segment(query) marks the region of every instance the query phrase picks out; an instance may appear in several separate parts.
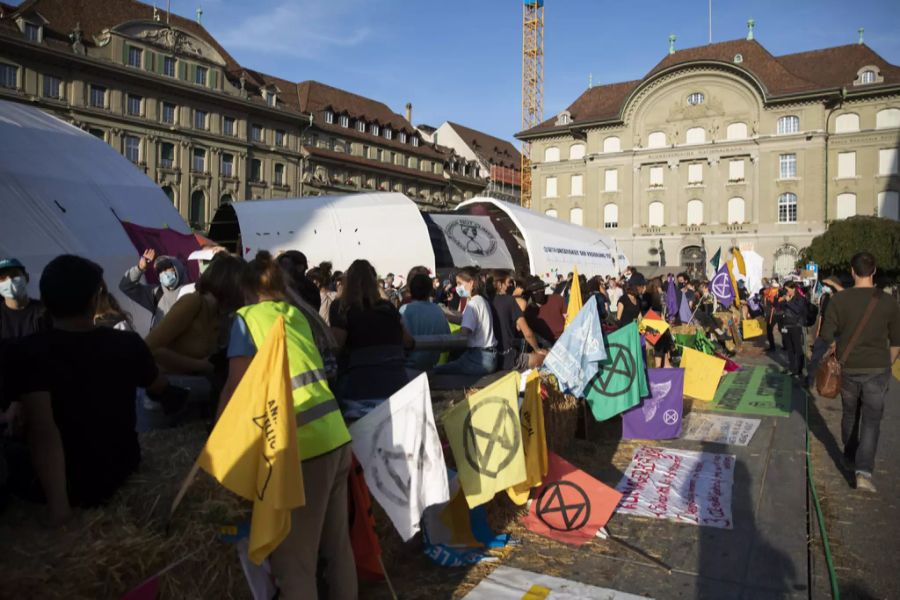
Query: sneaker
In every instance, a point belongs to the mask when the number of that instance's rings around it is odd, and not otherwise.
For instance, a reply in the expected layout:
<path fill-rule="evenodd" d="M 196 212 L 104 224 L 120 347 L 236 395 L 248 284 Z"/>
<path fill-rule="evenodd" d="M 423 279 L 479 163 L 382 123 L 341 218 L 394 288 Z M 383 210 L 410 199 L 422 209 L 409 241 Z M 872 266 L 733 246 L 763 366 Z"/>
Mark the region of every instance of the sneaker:
<path fill-rule="evenodd" d="M 860 471 L 856 471 L 856 489 L 862 491 L 872 493 L 876 493 L 877 491 L 872 481 L 871 474 Z"/>

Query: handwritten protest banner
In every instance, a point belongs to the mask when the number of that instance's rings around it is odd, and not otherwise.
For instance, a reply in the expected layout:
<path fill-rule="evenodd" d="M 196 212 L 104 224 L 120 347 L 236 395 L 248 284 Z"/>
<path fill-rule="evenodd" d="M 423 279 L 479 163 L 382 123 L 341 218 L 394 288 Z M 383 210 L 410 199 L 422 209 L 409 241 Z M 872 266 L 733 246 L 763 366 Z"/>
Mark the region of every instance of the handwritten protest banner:
<path fill-rule="evenodd" d="M 617 509 L 617 513 L 664 519 L 706 526 L 729 529 L 733 527 L 731 505 L 732 487 L 735 459 L 734 455 L 689 451 L 639 445 L 635 450 L 631 463 L 616 488 L 623 493 L 623 498 Z"/>
<path fill-rule="evenodd" d="M 761 422 L 759 419 L 726 416 L 695 412 L 687 416 L 684 421 L 684 428 L 683 439 L 729 445 L 748 446 Z"/>
<path fill-rule="evenodd" d="M 763 366 L 758 366 L 728 374 L 723 378 L 715 395 L 714 401 L 710 404 L 709 409 L 722 411 L 780 417 L 788 417 L 791 411 L 792 399 L 792 383 L 790 377 Z"/>

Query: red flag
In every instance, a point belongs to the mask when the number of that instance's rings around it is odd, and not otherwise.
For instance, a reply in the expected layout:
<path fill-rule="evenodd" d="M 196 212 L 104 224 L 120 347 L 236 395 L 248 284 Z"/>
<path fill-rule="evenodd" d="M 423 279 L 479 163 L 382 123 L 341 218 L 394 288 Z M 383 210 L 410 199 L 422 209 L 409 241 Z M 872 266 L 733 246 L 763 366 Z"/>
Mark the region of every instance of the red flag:
<path fill-rule="evenodd" d="M 553 453 L 549 453 L 549 470 L 544 480 L 546 484 L 541 488 L 532 502 L 523 523 L 530 531 L 559 541 L 577 545 L 583 544 L 595 537 L 598 530 L 606 524 L 621 499 L 622 494 L 600 482 Z"/>
<path fill-rule="evenodd" d="M 188 256 L 194 251 L 200 249 L 200 245 L 194 235 L 180 233 L 168 228 L 156 228 L 146 227 L 126 222 L 121 222 L 123 228 L 136 249 L 135 262 L 146 249 L 151 248 L 155 250 L 158 255 L 168 255 L 177 257 L 187 269 L 190 281 L 196 281 L 199 276 L 199 266 L 197 261 L 189 261 Z M 154 284 L 158 282 L 157 275 L 153 269 L 149 269 L 144 273 L 148 283 Z"/>
<path fill-rule="evenodd" d="M 381 554 L 381 549 L 375 530 L 370 495 L 364 477 L 362 467 L 354 455 L 349 477 L 348 486 L 349 497 L 348 501 L 351 543 L 356 564 L 358 578 L 363 581 L 384 581 L 384 575 L 379 558 Z"/>
<path fill-rule="evenodd" d="M 137 587 L 123 595 L 121 600 L 156 600 L 158 596 L 161 581 L 159 575 L 155 575 L 147 580 Z"/>

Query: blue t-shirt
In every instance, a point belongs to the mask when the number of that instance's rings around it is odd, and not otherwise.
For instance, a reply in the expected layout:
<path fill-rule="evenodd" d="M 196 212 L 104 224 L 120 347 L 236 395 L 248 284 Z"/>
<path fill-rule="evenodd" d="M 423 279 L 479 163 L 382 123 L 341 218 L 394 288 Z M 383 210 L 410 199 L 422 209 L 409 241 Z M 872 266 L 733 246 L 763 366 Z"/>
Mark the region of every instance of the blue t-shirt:
<path fill-rule="evenodd" d="M 449 325 L 442 311 L 436 304 L 426 301 L 414 301 L 400 307 L 400 313 L 404 324 L 411 335 L 438 335 L 450 333 Z M 440 351 L 414 351 L 409 354 L 406 363 L 407 367 L 422 371 L 429 370 L 435 366 L 440 356 Z"/>
<path fill-rule="evenodd" d="M 234 319 L 230 332 L 227 353 L 227 358 L 246 357 L 254 357 L 257 351 L 254 341 L 245 321 L 240 315 L 236 315 Z"/>

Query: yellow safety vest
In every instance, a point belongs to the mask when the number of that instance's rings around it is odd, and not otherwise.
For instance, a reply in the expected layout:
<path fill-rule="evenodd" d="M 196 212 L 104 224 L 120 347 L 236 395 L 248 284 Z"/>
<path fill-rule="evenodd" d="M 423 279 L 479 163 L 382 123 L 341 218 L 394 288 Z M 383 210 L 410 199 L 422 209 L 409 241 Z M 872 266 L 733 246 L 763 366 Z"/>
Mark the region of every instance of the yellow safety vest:
<path fill-rule="evenodd" d="M 265 338 L 279 315 L 284 318 L 288 360 L 291 377 L 293 403 L 296 421 L 300 457 L 304 460 L 318 456 L 345 445 L 351 438 L 336 400 L 328 385 L 323 362 L 307 320 L 299 310 L 286 302 L 265 301 L 239 309 L 237 314 L 243 318 L 257 348 L 262 347 Z"/>

